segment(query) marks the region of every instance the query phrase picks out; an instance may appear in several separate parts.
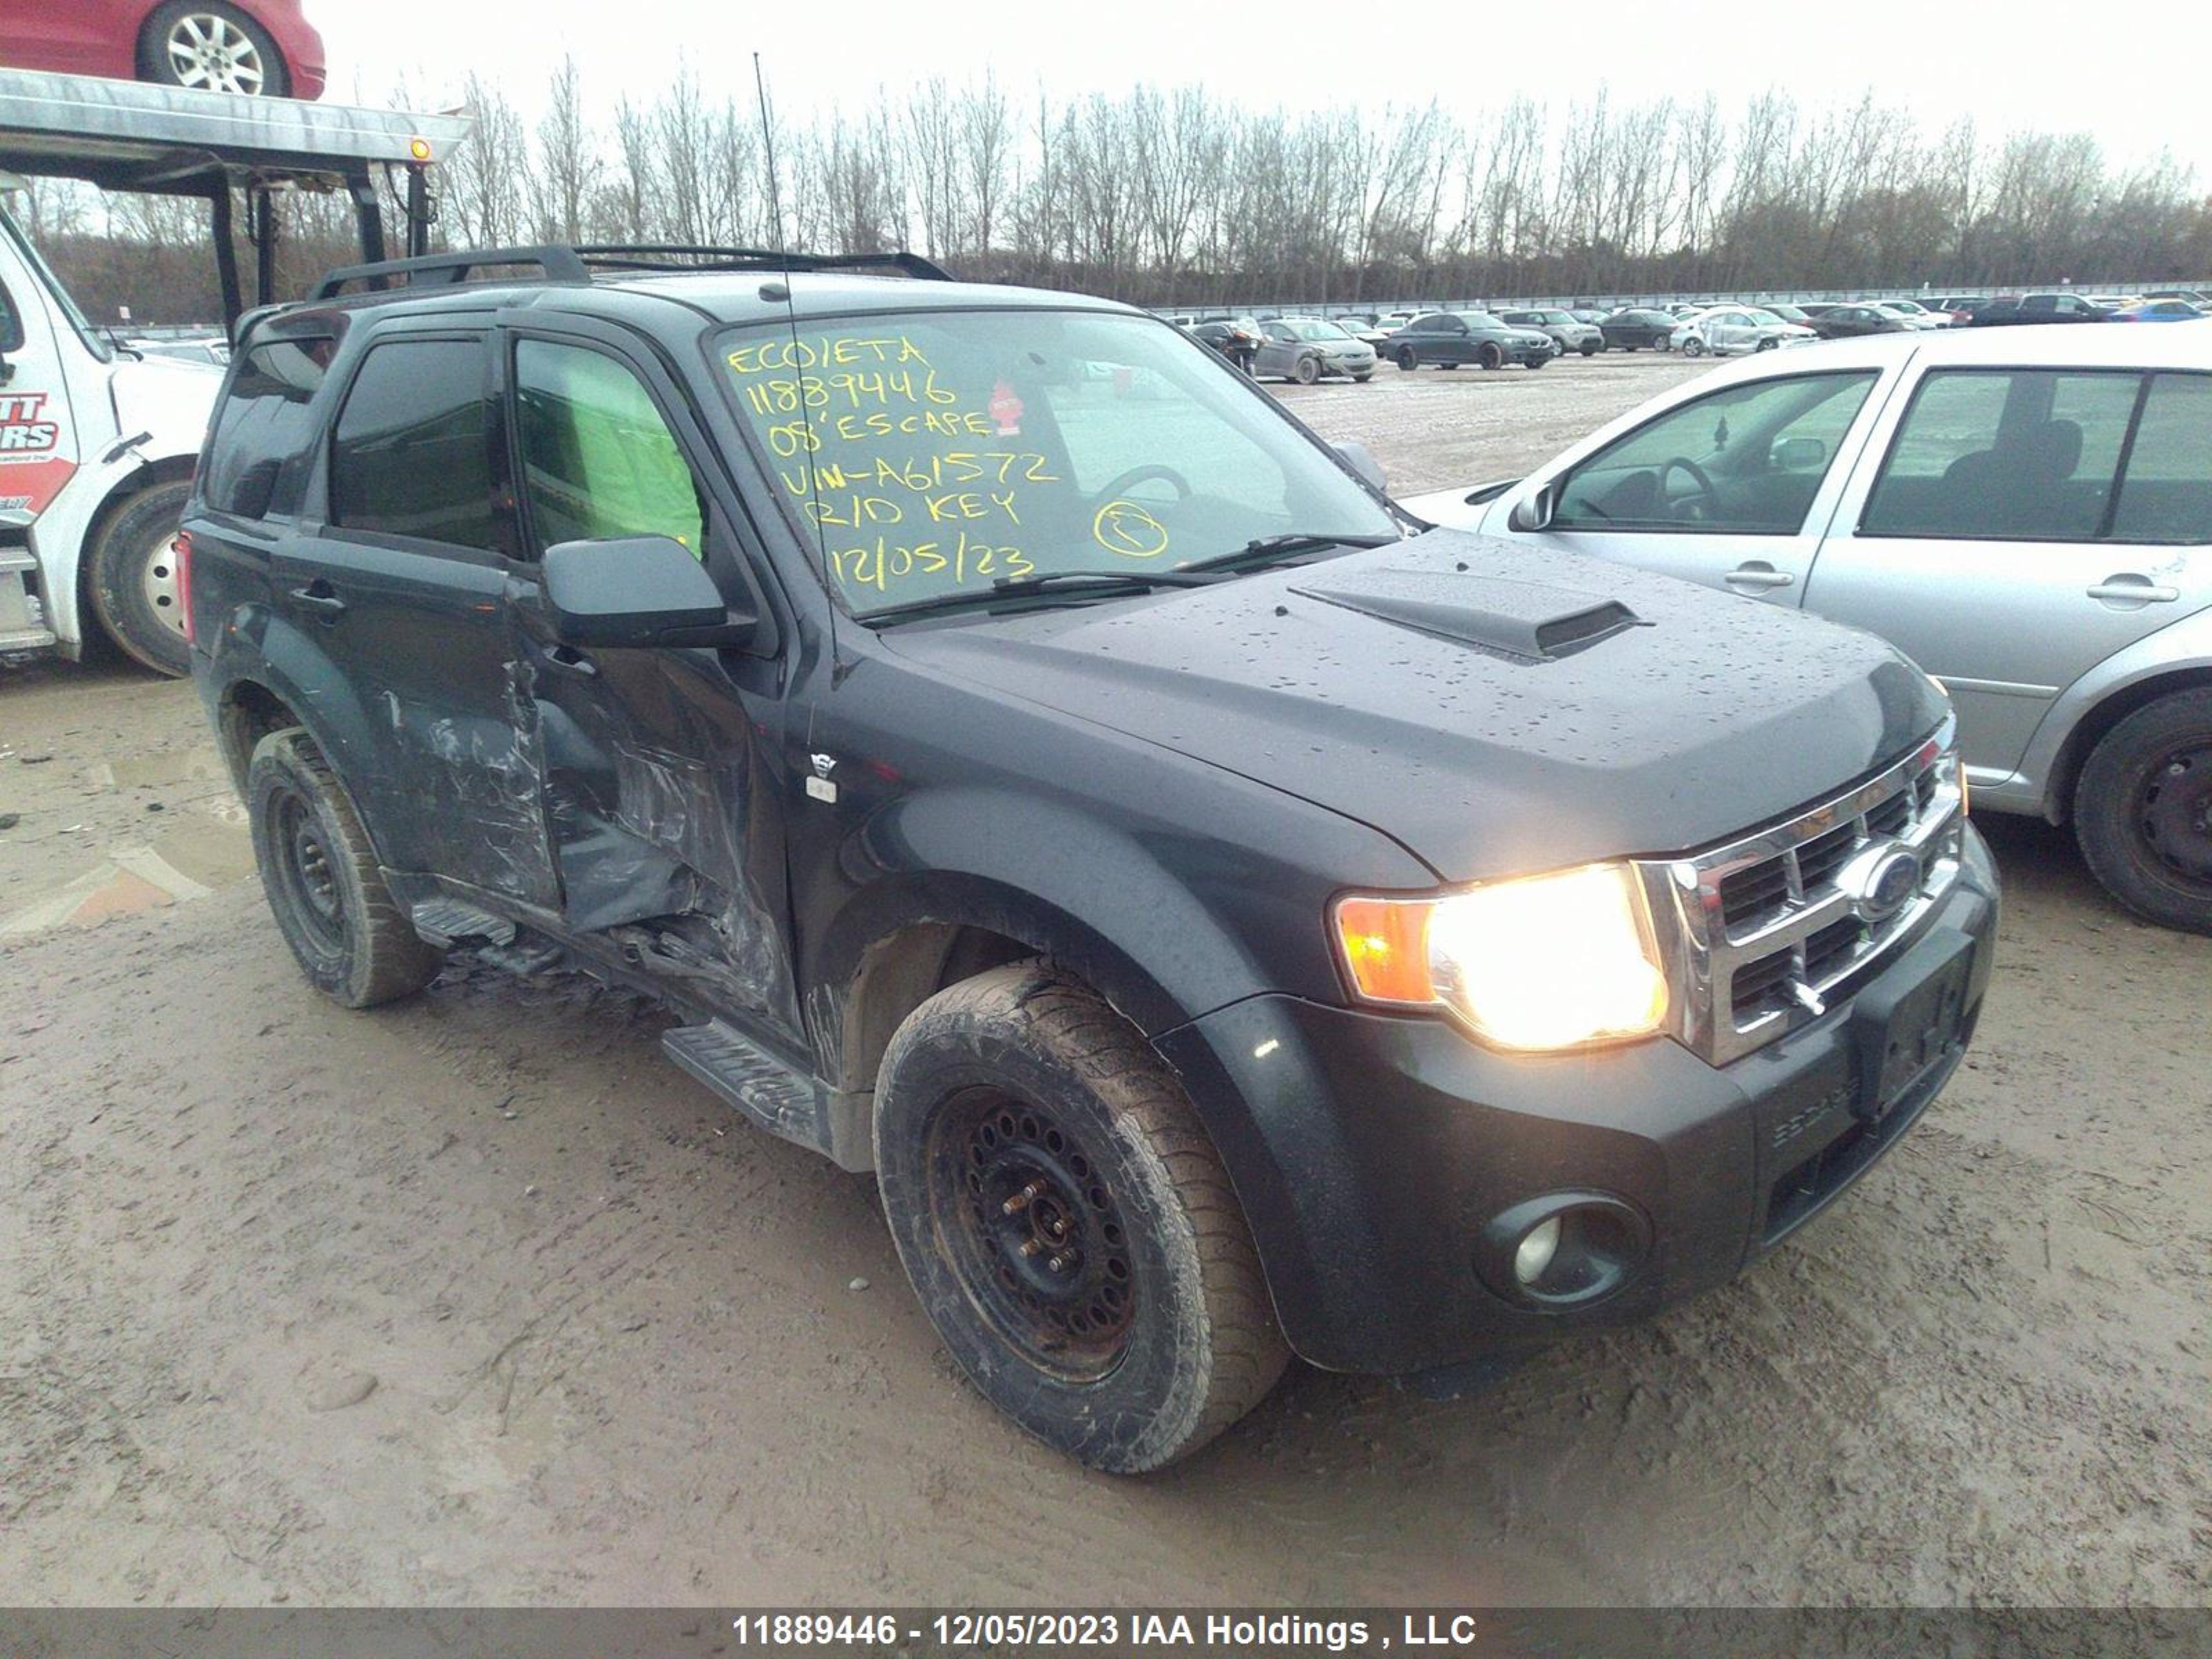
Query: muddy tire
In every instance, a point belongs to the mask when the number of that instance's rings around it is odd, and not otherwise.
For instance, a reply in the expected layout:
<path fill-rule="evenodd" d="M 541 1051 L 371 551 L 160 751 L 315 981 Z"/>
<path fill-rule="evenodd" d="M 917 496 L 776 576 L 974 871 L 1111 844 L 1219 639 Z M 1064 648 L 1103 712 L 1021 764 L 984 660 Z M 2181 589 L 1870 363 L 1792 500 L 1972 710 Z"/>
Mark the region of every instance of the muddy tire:
<path fill-rule="evenodd" d="M 2099 742 L 2082 770 L 2072 800 L 2075 834 L 2090 871 L 2130 910 L 2153 922 L 2185 931 L 2212 934 L 2212 690 L 2195 690 L 2163 696 L 2123 719 Z"/>
<path fill-rule="evenodd" d="M 1046 1444 L 1103 1471 L 1135 1474 L 1159 1468 L 1204 1445 L 1258 1403 L 1288 1361 L 1248 1227 L 1218 1158 L 1174 1076 L 1137 1030 L 1088 988 L 1042 961 L 994 969 L 940 993 L 916 1009 L 893 1036 L 878 1084 L 873 1152 L 886 1214 L 910 1281 L 954 1359 L 986 1398 Z"/>
<path fill-rule="evenodd" d="M 248 770 L 246 792 L 252 845 L 265 893 L 279 928 L 310 981 L 347 1007 L 364 1008 L 410 994 L 429 982 L 441 966 L 442 954 L 421 939 L 386 886 L 369 841 L 349 797 L 302 727 L 273 732 L 256 745 Z"/>
<path fill-rule="evenodd" d="M 169 676 L 183 676 L 190 671 L 190 649 L 183 632 L 183 601 L 171 552 L 191 487 L 187 481 L 154 485 L 129 498 L 100 528 L 88 553 L 88 584 L 94 611 L 105 632 L 123 651 L 142 665 Z"/>

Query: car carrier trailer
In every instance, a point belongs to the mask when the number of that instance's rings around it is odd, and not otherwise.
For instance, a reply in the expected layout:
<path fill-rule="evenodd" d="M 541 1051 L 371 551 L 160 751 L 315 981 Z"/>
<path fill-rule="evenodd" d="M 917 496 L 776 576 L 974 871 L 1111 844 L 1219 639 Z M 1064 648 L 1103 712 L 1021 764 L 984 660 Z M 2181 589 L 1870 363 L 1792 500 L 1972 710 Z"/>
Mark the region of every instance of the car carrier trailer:
<path fill-rule="evenodd" d="M 179 675 L 187 667 L 180 594 L 168 553 L 222 375 L 215 368 L 140 358 L 115 346 L 70 298 L 0 198 L 0 653 L 53 651 L 76 659 L 95 626 L 137 660 Z M 228 94 L 88 77 L 0 70 L 0 174 L 82 180 L 106 191 L 202 198 L 210 204 L 212 246 L 227 325 L 234 325 L 248 301 L 239 241 L 251 252 L 252 303 L 273 301 L 281 204 L 289 192 L 343 191 L 351 199 L 362 260 L 384 260 L 391 248 L 380 185 L 390 185 L 399 208 L 391 234 L 407 255 L 425 253 L 434 213 L 429 173 L 467 136 L 467 118 Z"/>

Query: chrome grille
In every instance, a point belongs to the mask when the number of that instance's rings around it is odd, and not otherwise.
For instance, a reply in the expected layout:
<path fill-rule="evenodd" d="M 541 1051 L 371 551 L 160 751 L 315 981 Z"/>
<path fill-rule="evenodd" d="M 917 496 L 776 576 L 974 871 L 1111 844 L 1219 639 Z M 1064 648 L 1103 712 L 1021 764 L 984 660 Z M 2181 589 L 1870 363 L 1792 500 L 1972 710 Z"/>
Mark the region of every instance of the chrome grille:
<path fill-rule="evenodd" d="M 1827 997 L 1910 935 L 1958 877 L 1963 816 L 1954 724 L 1872 780 L 1772 827 L 1684 858 L 1638 861 L 1656 931 L 1675 990 L 1677 1036 L 1717 1066 L 1741 1057 L 1825 1010 Z M 1900 851 L 1917 859 L 1917 880 L 1897 903 L 1885 908 L 1869 890 L 1876 873 Z"/>

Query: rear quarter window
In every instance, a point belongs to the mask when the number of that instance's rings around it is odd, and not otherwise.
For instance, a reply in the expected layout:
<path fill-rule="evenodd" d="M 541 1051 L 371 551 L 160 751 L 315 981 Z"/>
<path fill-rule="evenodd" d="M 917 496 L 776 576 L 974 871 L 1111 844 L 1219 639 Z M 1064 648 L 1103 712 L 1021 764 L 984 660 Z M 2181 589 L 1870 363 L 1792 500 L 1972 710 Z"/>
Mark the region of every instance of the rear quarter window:
<path fill-rule="evenodd" d="M 308 407 L 322 383 L 336 343 L 331 337 L 318 336 L 266 342 L 252 347 L 242 356 L 213 424 L 203 484 L 203 500 L 211 509 L 248 518 L 262 517 L 273 505 L 275 483 L 286 463 L 302 454 L 313 439 L 314 423 Z"/>

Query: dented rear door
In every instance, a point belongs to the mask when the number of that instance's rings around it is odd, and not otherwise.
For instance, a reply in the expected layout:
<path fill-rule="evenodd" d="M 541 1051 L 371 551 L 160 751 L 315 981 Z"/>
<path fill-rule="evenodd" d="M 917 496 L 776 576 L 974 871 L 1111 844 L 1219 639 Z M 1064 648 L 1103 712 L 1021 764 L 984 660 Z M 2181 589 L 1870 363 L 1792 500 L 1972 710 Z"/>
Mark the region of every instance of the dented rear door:
<path fill-rule="evenodd" d="M 318 500 L 323 521 L 286 542 L 274 569 L 274 602 L 297 638 L 302 695 L 346 704 L 347 749 L 369 776 L 348 778 L 386 864 L 457 881 L 507 899 L 550 908 L 559 897 L 539 798 L 538 724 L 518 672 L 503 601 L 509 568 L 495 503 L 495 412 L 487 333 L 445 328 L 380 328 L 354 362 L 328 444 Z"/>

